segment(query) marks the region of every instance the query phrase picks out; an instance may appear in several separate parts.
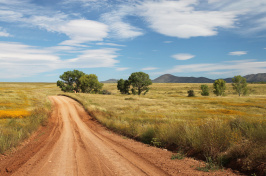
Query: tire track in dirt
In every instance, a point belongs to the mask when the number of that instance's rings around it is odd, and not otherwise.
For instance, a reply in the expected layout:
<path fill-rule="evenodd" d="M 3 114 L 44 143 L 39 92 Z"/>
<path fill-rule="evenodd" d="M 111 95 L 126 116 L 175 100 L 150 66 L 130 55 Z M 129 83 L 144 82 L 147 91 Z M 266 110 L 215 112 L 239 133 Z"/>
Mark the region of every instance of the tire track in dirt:
<path fill-rule="evenodd" d="M 195 166 L 198 166 L 198 161 L 187 158 L 183 160 L 170 160 L 172 153 L 161 149 L 148 146 L 130 139 L 125 139 L 118 135 L 107 130 L 89 116 L 85 111 L 82 106 L 75 101 L 67 97 L 59 96 L 53 96 L 49 98 L 54 103 L 54 110 L 50 120 L 53 125 L 52 130 L 37 151 L 29 157 L 18 166 L 13 168 L 11 173 L 16 176 L 36 175 L 40 176 L 45 175 L 93 175 L 150 175 L 154 176 L 173 175 L 235 175 L 231 170 L 208 173 L 195 170 Z M 18 150 L 18 154 L 16 154 L 12 157 L 18 156 L 20 152 L 23 153 L 23 151 Z M 4 175 L 6 175 L 11 175 L 7 171 Z"/>

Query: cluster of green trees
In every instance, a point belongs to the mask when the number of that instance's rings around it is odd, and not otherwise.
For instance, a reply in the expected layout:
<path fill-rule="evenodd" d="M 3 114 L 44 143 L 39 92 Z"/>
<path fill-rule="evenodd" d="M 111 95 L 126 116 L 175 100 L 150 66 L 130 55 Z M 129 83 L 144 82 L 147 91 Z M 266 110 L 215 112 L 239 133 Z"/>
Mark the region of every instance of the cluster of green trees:
<path fill-rule="evenodd" d="M 60 75 L 60 80 L 57 81 L 57 86 L 59 86 L 63 92 L 74 92 L 79 93 L 77 92 L 88 93 L 100 93 L 103 86 L 103 83 L 98 82 L 98 77 L 94 74 L 85 74 L 84 72 L 77 70 L 67 71 Z M 152 84 L 152 82 L 147 73 L 141 72 L 133 72 L 127 80 L 122 79 L 118 80 L 117 85 L 117 89 L 123 94 L 130 94 L 130 90 L 133 95 L 141 95 L 141 93 L 146 94 L 149 90 L 148 86 Z M 246 78 L 239 75 L 232 78 L 232 84 L 233 88 L 239 96 L 247 94 L 248 90 L 247 85 Z M 217 96 L 221 96 L 225 95 L 226 85 L 226 81 L 222 79 L 217 79 L 213 84 L 213 93 L 217 95 Z M 201 96 L 209 96 L 209 87 L 206 85 L 201 85 Z M 195 96 L 194 90 L 188 90 L 188 96 Z M 111 92 L 107 92 L 108 94 Z"/>
<path fill-rule="evenodd" d="M 83 72 L 78 70 L 75 70 L 71 71 L 67 71 L 60 75 L 60 80 L 57 81 L 57 86 L 59 86 L 60 87 L 62 91 L 67 92 L 76 92 L 76 93 L 80 92 L 85 93 L 99 93 L 101 90 L 103 86 L 103 84 L 98 81 L 98 77 L 94 74 L 86 74 Z"/>
<path fill-rule="evenodd" d="M 129 80 L 126 80 L 122 79 L 118 80 L 117 85 L 117 89 L 123 94 L 130 94 L 130 89 L 132 93 L 132 94 L 136 95 L 136 94 L 140 95 L 143 91 L 144 96 L 149 90 L 149 88 L 148 86 L 152 84 L 152 82 L 150 78 L 149 79 L 149 75 L 143 72 L 136 72 L 132 73 L 128 79 Z"/>
<path fill-rule="evenodd" d="M 232 78 L 232 84 L 233 88 L 239 96 L 244 95 L 245 95 L 249 92 L 248 91 L 247 85 L 246 78 L 243 77 L 239 75 L 238 76 L 234 76 L 234 78 Z M 226 81 L 222 79 L 217 79 L 219 80 L 215 80 L 215 82 L 213 84 L 213 93 L 218 96 L 222 96 L 225 95 L 226 85 Z M 209 87 L 206 85 L 201 85 L 201 95 L 204 96 L 208 96 L 209 94 Z M 189 96 L 192 94 L 190 93 L 188 96 Z"/>

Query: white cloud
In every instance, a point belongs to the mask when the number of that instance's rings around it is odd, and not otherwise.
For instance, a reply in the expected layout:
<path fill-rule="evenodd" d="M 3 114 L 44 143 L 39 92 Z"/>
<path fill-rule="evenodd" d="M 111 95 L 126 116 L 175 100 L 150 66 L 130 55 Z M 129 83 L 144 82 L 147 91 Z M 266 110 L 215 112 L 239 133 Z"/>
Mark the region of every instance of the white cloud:
<path fill-rule="evenodd" d="M 83 43 L 87 43 L 93 41 L 101 41 L 106 37 L 108 36 L 108 26 L 102 23 L 95 21 L 82 19 L 72 20 L 68 20 L 66 16 L 62 14 L 62 15 L 58 14 L 60 15 L 55 17 L 41 16 L 34 16 L 29 19 L 30 22 L 35 25 L 45 29 L 48 31 L 62 33 L 68 36 L 70 40 L 68 40 L 61 42 L 61 45 L 69 45 L 78 46 Z"/>
<path fill-rule="evenodd" d="M 36 5 L 29 0 L 2 0 L 0 3 L 0 21 L 11 22 L 19 22 L 17 25 L 40 27 L 48 31 L 63 33 L 67 35 L 70 39 L 62 44 L 73 45 L 80 42 L 100 41 L 107 36 L 108 29 L 104 28 L 95 33 L 95 37 L 89 36 L 80 29 L 75 28 L 80 25 L 78 19 L 80 22 L 87 19 L 81 19 L 84 15 L 81 9 L 79 13 L 68 15 L 62 12 L 66 9 L 70 9 L 75 5 L 82 3 L 81 8 L 85 7 L 87 11 L 96 10 L 99 12 L 109 12 L 101 15 L 101 21 L 107 25 L 111 36 L 116 38 L 125 39 L 129 39 L 144 35 L 144 30 L 130 23 L 127 17 L 137 17 L 136 19 L 148 24 L 151 29 L 163 35 L 181 38 L 186 38 L 202 36 L 210 36 L 217 35 L 221 28 L 225 29 L 237 27 L 242 29 L 237 30 L 239 33 L 264 31 L 266 28 L 266 3 L 261 0 L 239 0 L 235 1 L 227 0 L 211 0 L 207 1 L 193 0 L 181 0 L 177 1 L 171 0 L 151 0 L 145 1 L 135 0 L 120 0 L 115 3 L 105 0 L 98 1 L 96 0 L 66 0 L 58 2 L 57 7 L 62 4 L 62 9 L 55 11 L 44 6 Z M 84 21 L 86 23 L 83 27 L 88 29 L 89 22 Z M 95 32 L 92 25 L 91 30 Z"/>
<path fill-rule="evenodd" d="M 77 57 L 73 59 L 66 60 L 64 63 L 64 67 L 69 68 L 90 68 L 107 67 L 111 67 L 116 66 L 114 65 L 120 61 L 113 59 L 119 56 L 115 53 L 119 50 L 118 49 L 110 48 L 106 48 L 104 49 L 100 49 L 88 50 L 82 51 L 82 54 Z"/>
<path fill-rule="evenodd" d="M 84 50 L 84 48 L 75 46 L 65 46 L 59 45 L 61 46 L 54 46 L 45 48 L 45 50 L 48 50 L 54 53 L 61 53 L 63 55 L 67 53 L 77 53 L 83 50 Z"/>
<path fill-rule="evenodd" d="M 0 37 L 8 37 L 12 36 L 3 29 L 2 28 L 1 26 L 0 28 Z"/>
<path fill-rule="evenodd" d="M 8 23 L 15 22 L 18 27 L 36 27 L 47 30 L 49 32 L 56 32 L 64 34 L 69 37 L 69 40 L 64 41 L 60 44 L 65 45 L 78 45 L 83 43 L 87 43 L 93 41 L 101 41 L 108 36 L 108 30 L 109 32 L 108 26 L 102 23 L 96 21 L 88 20 L 78 17 L 80 19 L 74 19 L 68 15 L 62 12 L 58 11 L 54 11 L 41 6 L 37 6 L 25 0 L 21 3 L 13 0 L 14 4 L 10 3 L 6 3 L 0 4 L 4 7 L 0 8 L 0 20 Z"/>
<path fill-rule="evenodd" d="M 108 36 L 108 26 L 102 23 L 95 21 L 82 19 L 72 20 L 68 20 L 66 16 L 64 15 L 60 15 L 56 17 L 40 16 L 34 16 L 30 18 L 32 19 L 28 19 L 31 23 L 42 28 L 46 29 L 47 31 L 63 33 L 69 37 L 69 40 L 68 40 L 61 42 L 61 45 L 70 45 L 77 46 L 83 43 L 87 43 L 93 41 L 101 41 Z"/>
<path fill-rule="evenodd" d="M 198 64 L 182 65 L 178 65 L 176 66 L 172 69 L 165 71 L 165 73 L 195 73 L 200 72 L 201 76 L 204 72 L 205 73 L 209 75 L 214 74 L 225 74 L 228 76 L 233 76 L 238 74 L 243 75 L 259 73 L 263 73 L 266 72 L 266 61 L 245 60 L 235 60 L 237 61 L 224 62 L 213 64 L 206 63 L 204 64 Z"/>
<path fill-rule="evenodd" d="M 18 43 L 7 43 L 1 42 L 0 45 L 0 65 L 1 73 L 0 78 L 26 77 L 34 75 L 40 73 L 53 70 L 61 63 L 60 59 L 56 56 L 49 52 L 44 50 L 36 49 L 36 48 Z"/>
<path fill-rule="evenodd" d="M 170 56 L 176 59 L 177 60 L 188 60 L 195 57 L 195 55 L 188 54 L 186 53 L 179 53 L 181 54 L 177 54 Z"/>
<path fill-rule="evenodd" d="M 123 21 L 124 16 L 128 15 L 128 14 L 130 10 L 131 12 L 130 7 L 123 6 L 125 7 L 123 8 L 123 10 L 118 11 L 114 11 L 110 13 L 103 14 L 101 18 L 104 23 L 110 26 L 108 27 L 110 28 L 112 37 L 123 39 L 134 38 L 140 36 L 144 34 L 142 30 L 139 28 L 133 26 Z M 125 12 L 126 10 L 124 8 L 129 9 L 128 10 L 127 12 Z"/>
<path fill-rule="evenodd" d="M 112 48 L 89 50 L 81 51 L 81 53 L 77 58 L 64 60 L 54 53 L 54 51 L 47 48 L 46 49 L 42 49 L 27 45 L 19 43 L 9 42 L 0 42 L 0 67 L 1 73 L 0 78 L 6 78 L 29 77 L 40 73 L 52 71 L 57 69 L 72 68 L 89 68 L 110 67 L 114 67 L 119 61 L 115 59 L 118 55 L 116 52 L 119 50 Z"/>
<path fill-rule="evenodd" d="M 80 3 L 82 4 L 81 7 L 86 7 L 84 8 L 88 9 L 88 7 L 93 8 L 99 10 L 97 9 L 108 7 L 106 6 L 111 6 L 111 4 L 112 3 L 108 2 L 108 0 L 63 0 L 60 2 L 64 5 L 67 5 L 71 4 L 69 5 Z"/>
<path fill-rule="evenodd" d="M 164 41 L 164 43 L 172 43 L 174 41 Z"/>
<path fill-rule="evenodd" d="M 112 43 L 108 43 L 98 42 L 100 43 L 96 43 L 96 45 L 101 45 L 114 46 L 125 47 L 127 45 L 123 45 Z"/>
<path fill-rule="evenodd" d="M 136 27 L 131 25 L 125 20 L 127 16 L 131 16 L 140 17 L 140 19 L 147 23 L 150 28 L 159 33 L 168 36 L 182 38 L 187 38 L 203 36 L 212 36 L 217 35 L 219 30 L 224 29 L 237 28 L 241 28 L 238 33 L 255 32 L 266 30 L 266 17 L 265 19 L 266 11 L 266 3 L 259 0 L 240 0 L 236 1 L 226 0 L 211 0 L 207 1 L 193 0 L 181 0 L 177 1 L 171 0 L 149 0 L 147 1 L 120 1 L 119 5 L 113 7 L 114 10 L 110 13 L 106 13 L 102 17 L 116 35 L 116 37 L 125 38 L 133 38 L 137 36 L 143 35 L 143 31 Z"/>
<path fill-rule="evenodd" d="M 142 70 L 147 71 L 151 70 L 155 70 L 159 68 L 156 67 L 145 67 L 147 68 L 142 68 Z"/>
<path fill-rule="evenodd" d="M 262 13 L 265 13 L 266 9 L 266 5 L 264 1 L 258 0 L 239 0 L 235 1 L 227 0 L 208 0 L 208 1 L 212 6 L 214 8 L 218 10 L 227 11 L 235 11 L 242 12 L 242 14 L 247 13 L 251 13 L 250 15 Z"/>
<path fill-rule="evenodd" d="M 195 6 L 198 4 L 198 0 L 181 0 L 179 1 L 146 1 L 138 6 L 139 14 L 145 18 L 151 28 L 157 32 L 165 35 L 175 37 L 182 38 L 186 38 L 202 36 L 212 36 L 217 34 L 218 28 L 230 28 L 234 27 L 234 23 L 236 20 L 236 16 L 233 12 L 215 11 L 211 11 L 195 10 Z"/>
<path fill-rule="evenodd" d="M 233 51 L 235 52 L 230 52 L 229 55 L 237 56 L 246 55 L 247 53 L 247 51 Z"/>
<path fill-rule="evenodd" d="M 58 31 L 65 33 L 66 35 L 70 37 L 71 40 L 68 40 L 61 43 L 63 45 L 72 45 L 89 42 L 92 41 L 101 41 L 104 39 L 103 38 L 107 37 L 108 33 L 108 26 L 102 23 L 94 21 L 88 20 L 71 20 L 66 24 L 59 27 Z"/>
<path fill-rule="evenodd" d="M 124 71 L 129 69 L 129 67 L 123 67 L 119 68 L 116 68 L 117 71 Z"/>
<path fill-rule="evenodd" d="M 235 1 L 227 0 L 209 0 L 210 8 L 219 11 L 235 12 L 238 16 L 238 20 L 239 26 L 243 29 L 238 31 L 245 34 L 248 33 L 255 33 L 266 30 L 266 24 L 265 26 L 266 18 L 265 19 L 266 11 L 266 5 L 265 1 L 261 0 L 239 0 Z"/>

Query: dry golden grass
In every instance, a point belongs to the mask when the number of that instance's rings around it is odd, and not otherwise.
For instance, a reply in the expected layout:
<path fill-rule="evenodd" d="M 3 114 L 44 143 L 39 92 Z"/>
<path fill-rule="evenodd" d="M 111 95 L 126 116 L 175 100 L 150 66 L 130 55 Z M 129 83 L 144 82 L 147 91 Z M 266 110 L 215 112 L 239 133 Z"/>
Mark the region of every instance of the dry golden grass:
<path fill-rule="evenodd" d="M 154 138 L 164 147 L 173 146 L 186 152 L 191 153 L 199 153 L 212 158 L 221 164 L 238 159 L 241 161 L 243 170 L 251 170 L 257 168 L 266 158 L 266 84 L 252 84 L 248 85 L 250 89 L 248 96 L 240 97 L 235 93 L 230 84 L 227 84 L 226 97 L 218 97 L 211 92 L 209 97 L 202 97 L 200 94 L 200 84 L 180 84 L 176 83 L 164 84 L 152 84 L 150 92 L 144 96 L 122 95 L 117 91 L 116 84 L 104 84 L 103 89 L 110 91 L 113 95 L 89 94 L 81 94 L 67 93 L 66 95 L 78 99 L 91 114 L 107 127 L 127 136 L 140 140 L 144 142 L 153 144 Z M 23 130 L 28 129 L 31 131 L 44 121 L 48 111 L 39 107 L 45 107 L 49 106 L 47 95 L 53 95 L 62 93 L 55 84 L 41 83 L 0 83 L 0 117 L 0 125 L 1 129 L 0 138 L 0 153 L 17 144 L 17 142 L 12 141 L 17 138 L 19 142 L 30 133 Z M 191 89 L 195 91 L 196 97 L 187 97 L 187 91 Z M 35 121 L 31 119 L 39 119 L 35 125 L 28 123 Z M 211 90 L 213 84 L 207 84 Z M 11 112 L 17 111 L 17 115 Z M 28 117 L 26 113 L 32 114 Z M 13 139 L 8 139 L 11 135 Z"/>
<path fill-rule="evenodd" d="M 249 84 L 250 92 L 248 96 L 239 97 L 232 88 L 231 84 L 227 84 L 226 96 L 222 97 L 218 97 L 210 91 L 210 96 L 204 97 L 200 95 L 200 84 L 186 84 L 172 83 L 162 84 L 158 83 L 152 85 L 149 93 L 144 96 L 122 95 L 116 90 L 116 84 L 105 84 L 104 89 L 112 92 L 112 95 L 88 94 L 67 94 L 78 99 L 93 116 L 106 126 L 120 133 L 140 140 L 146 143 L 151 143 L 154 137 L 165 146 L 175 146 L 188 152 L 201 153 L 206 156 L 210 156 L 218 162 L 222 163 L 241 158 L 243 163 L 243 170 L 254 169 L 257 165 L 265 159 L 266 153 L 262 153 L 266 150 L 266 84 Z M 196 97 L 187 97 L 187 91 L 191 89 L 195 91 Z M 207 84 L 211 91 L 212 89 L 212 84 Z"/>
<path fill-rule="evenodd" d="M 37 129 L 41 125 L 39 124 L 45 125 L 48 116 L 50 111 L 50 103 L 46 95 L 54 95 L 61 92 L 56 86 L 55 84 L 41 83 L 0 83 L 0 154 L 11 148 L 15 146 L 29 136 L 31 132 Z"/>

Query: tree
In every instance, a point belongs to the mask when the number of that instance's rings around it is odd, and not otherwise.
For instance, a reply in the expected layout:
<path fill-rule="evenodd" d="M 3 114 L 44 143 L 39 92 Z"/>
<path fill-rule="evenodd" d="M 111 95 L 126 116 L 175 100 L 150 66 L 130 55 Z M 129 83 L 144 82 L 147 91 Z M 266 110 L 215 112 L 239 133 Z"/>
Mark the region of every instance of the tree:
<path fill-rule="evenodd" d="M 206 85 L 201 85 L 201 91 L 202 89 L 201 95 L 204 96 L 209 96 L 209 87 Z"/>
<path fill-rule="evenodd" d="M 127 80 L 126 80 L 121 79 L 117 81 L 117 88 L 121 93 L 122 94 L 129 94 L 130 84 L 131 83 Z"/>
<path fill-rule="evenodd" d="M 243 77 L 239 75 L 238 76 L 234 76 L 234 78 L 232 78 L 232 84 L 234 91 L 235 89 L 239 96 L 242 94 L 245 95 L 247 94 L 247 85 L 246 78 Z"/>
<path fill-rule="evenodd" d="M 213 84 L 214 92 L 213 90 L 214 94 L 216 94 L 217 96 L 221 96 L 225 94 L 224 93 L 226 88 L 226 81 L 222 79 L 217 79 L 219 80 L 215 80 L 215 82 Z"/>
<path fill-rule="evenodd" d="M 94 74 L 89 74 L 91 75 L 84 74 L 86 75 L 81 76 L 79 79 L 81 91 L 84 93 L 99 93 L 103 86 L 103 83 L 101 83 L 98 81 L 98 77 Z"/>
<path fill-rule="evenodd" d="M 152 82 L 150 78 L 149 79 L 149 75 L 143 72 L 135 72 L 133 73 L 132 73 L 128 80 L 132 86 L 133 88 L 131 89 L 133 94 L 137 94 L 140 95 L 144 90 L 144 96 L 149 90 L 148 86 L 152 84 Z"/>
<path fill-rule="evenodd" d="M 62 91 L 67 92 L 74 92 L 72 91 L 80 92 L 80 83 L 79 78 L 84 75 L 86 74 L 81 71 L 75 70 L 71 71 L 67 71 L 60 75 L 60 80 L 57 81 L 57 86 L 59 86 L 60 87 Z"/>

